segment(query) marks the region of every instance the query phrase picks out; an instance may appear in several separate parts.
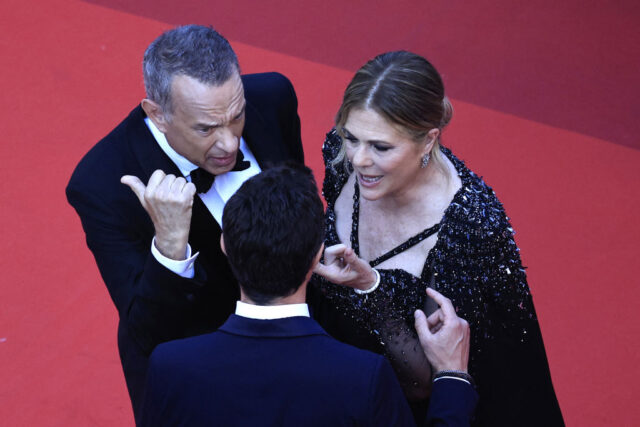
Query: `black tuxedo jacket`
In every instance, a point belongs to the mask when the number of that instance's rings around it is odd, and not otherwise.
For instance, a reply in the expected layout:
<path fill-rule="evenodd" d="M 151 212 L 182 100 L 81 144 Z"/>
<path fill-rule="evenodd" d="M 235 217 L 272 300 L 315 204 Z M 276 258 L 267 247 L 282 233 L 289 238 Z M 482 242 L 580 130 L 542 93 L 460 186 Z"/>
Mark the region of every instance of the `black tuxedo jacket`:
<path fill-rule="evenodd" d="M 389 362 L 382 356 L 341 343 L 331 337 L 313 320 L 307 317 L 295 317 L 272 320 L 258 320 L 232 315 L 217 332 L 161 344 L 155 349 L 151 357 L 144 400 L 139 421 L 142 426 L 415 426 L 415 421 Z M 434 394 L 426 423 L 430 426 L 468 426 L 478 397 L 470 385 L 454 380 L 439 380 L 434 385 Z"/>
<path fill-rule="evenodd" d="M 240 292 L 219 246 L 220 228 L 199 197 L 195 197 L 189 240 L 192 250 L 200 252 L 195 265 L 196 278 L 184 279 L 159 264 L 150 252 L 154 229 L 152 222 L 133 192 L 119 181 L 123 175 L 134 175 L 146 183 L 153 172 L 159 168 L 166 173 L 181 174 L 177 167 L 160 148 L 144 122 L 144 111 L 138 106 L 110 133 L 87 153 L 77 166 L 66 189 L 67 198 L 80 217 L 88 246 L 93 253 L 101 274 L 119 314 L 118 343 L 122 364 L 135 413 L 140 400 L 149 354 L 158 343 L 212 331 L 221 325 L 233 311 Z M 287 160 L 303 162 L 303 156 L 296 94 L 287 78 L 275 72 L 242 76 L 247 107 L 243 136 L 262 168 Z"/>

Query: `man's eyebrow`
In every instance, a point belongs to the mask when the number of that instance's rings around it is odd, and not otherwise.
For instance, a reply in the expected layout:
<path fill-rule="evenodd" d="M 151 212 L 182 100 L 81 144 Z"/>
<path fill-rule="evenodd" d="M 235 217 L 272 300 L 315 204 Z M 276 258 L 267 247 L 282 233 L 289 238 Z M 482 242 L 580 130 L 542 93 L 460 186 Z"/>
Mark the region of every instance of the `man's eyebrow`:
<path fill-rule="evenodd" d="M 194 127 L 197 128 L 213 128 L 218 127 L 221 125 L 217 122 L 207 122 L 209 123 L 201 122 L 197 122 Z"/>

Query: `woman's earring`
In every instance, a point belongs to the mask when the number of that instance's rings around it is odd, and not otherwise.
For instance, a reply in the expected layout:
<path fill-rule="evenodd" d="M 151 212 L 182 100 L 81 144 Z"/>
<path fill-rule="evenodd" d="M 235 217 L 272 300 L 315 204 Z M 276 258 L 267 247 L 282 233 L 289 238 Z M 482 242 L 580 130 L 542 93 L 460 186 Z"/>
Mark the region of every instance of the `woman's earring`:
<path fill-rule="evenodd" d="M 430 158 L 430 154 L 428 153 L 424 155 L 421 160 L 421 168 L 426 168 L 429 162 Z"/>

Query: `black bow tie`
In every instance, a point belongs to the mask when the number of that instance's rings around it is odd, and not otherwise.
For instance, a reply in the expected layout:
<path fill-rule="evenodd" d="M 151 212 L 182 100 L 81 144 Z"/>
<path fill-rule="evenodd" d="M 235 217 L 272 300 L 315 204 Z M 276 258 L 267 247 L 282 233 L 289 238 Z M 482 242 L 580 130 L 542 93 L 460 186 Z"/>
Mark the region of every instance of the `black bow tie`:
<path fill-rule="evenodd" d="M 197 168 L 190 173 L 191 180 L 194 184 L 198 193 L 204 193 L 208 192 L 214 182 L 215 176 L 201 168 Z M 248 169 L 250 166 L 250 162 L 245 160 L 242 151 L 238 148 L 236 161 L 234 166 L 230 171 L 242 171 Z"/>

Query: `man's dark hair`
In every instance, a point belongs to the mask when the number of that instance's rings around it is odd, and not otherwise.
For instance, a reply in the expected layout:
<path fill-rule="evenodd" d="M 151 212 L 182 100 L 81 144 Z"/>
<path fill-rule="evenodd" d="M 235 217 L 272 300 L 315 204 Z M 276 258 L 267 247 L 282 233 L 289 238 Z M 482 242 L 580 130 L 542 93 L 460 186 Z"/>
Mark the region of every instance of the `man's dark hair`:
<path fill-rule="evenodd" d="M 324 211 L 312 173 L 306 166 L 289 164 L 268 169 L 246 181 L 227 203 L 223 213 L 223 236 L 226 253 L 232 270 L 244 293 L 256 304 L 266 304 L 278 297 L 285 297 L 294 293 L 304 281 L 324 238 Z"/>
<path fill-rule="evenodd" d="M 172 112 L 171 99 L 171 85 L 174 77 L 178 75 L 185 75 L 195 79 L 202 83 L 217 86 L 224 84 L 234 73 L 239 72 L 239 64 L 235 53 L 226 39 L 211 27 L 195 25 L 189 25 L 175 28 L 164 33 L 151 43 L 144 54 L 143 67 L 144 80 L 147 97 L 161 106 L 168 113 Z"/>

